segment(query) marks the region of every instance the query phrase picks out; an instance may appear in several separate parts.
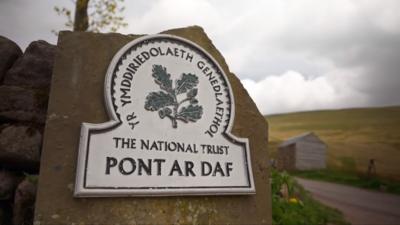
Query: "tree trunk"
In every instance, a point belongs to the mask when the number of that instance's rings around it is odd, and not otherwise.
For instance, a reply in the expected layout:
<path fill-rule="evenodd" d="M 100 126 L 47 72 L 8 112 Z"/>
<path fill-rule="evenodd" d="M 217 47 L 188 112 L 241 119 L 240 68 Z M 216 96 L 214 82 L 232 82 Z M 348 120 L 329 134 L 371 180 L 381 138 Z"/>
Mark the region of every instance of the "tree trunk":
<path fill-rule="evenodd" d="M 88 28 L 89 23 L 88 20 L 88 14 L 87 12 L 89 0 L 77 0 L 76 3 L 75 15 L 74 20 L 74 31 L 86 31 Z"/>

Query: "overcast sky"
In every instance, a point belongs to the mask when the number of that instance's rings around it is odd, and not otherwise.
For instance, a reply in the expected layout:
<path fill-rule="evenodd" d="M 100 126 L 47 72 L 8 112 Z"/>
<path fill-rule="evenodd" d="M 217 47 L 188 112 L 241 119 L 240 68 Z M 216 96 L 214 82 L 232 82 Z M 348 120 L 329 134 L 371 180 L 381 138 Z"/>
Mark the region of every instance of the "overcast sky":
<path fill-rule="evenodd" d="M 400 105 L 400 0 L 331 0 L 327 1 L 315 0 L 221 0 L 125 0 L 125 18 L 129 25 L 122 33 L 150 34 L 173 28 L 182 27 L 196 24 L 202 26 L 225 57 L 231 69 L 241 80 L 263 114 L 322 109 L 395 105 Z M 50 31 L 63 29 L 64 18 L 57 16 L 53 9 L 55 5 L 73 8 L 72 0 L 0 0 L 0 34 L 14 40 L 24 49 L 30 41 L 43 39 L 56 44 L 56 37 Z"/>

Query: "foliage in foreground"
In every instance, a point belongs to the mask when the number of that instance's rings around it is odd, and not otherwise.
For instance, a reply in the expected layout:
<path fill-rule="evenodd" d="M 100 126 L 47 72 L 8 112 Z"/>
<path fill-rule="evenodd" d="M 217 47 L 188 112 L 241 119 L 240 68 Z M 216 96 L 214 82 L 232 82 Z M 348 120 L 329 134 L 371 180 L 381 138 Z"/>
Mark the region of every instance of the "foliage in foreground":
<path fill-rule="evenodd" d="M 385 180 L 381 178 L 375 177 L 369 177 L 348 172 L 332 170 L 313 170 L 309 171 L 301 171 L 291 172 L 291 174 L 297 176 L 309 179 L 324 181 L 337 183 L 349 185 L 361 188 L 383 191 L 396 194 L 400 194 L 400 182 L 393 181 L 389 180 Z"/>
<path fill-rule="evenodd" d="M 273 225 L 313 225 L 336 224 L 338 225 L 343 224 L 348 224 L 343 218 L 342 214 L 337 210 L 325 206 L 315 200 L 286 172 L 279 172 L 273 169 L 271 173 L 272 197 L 272 209 Z"/>

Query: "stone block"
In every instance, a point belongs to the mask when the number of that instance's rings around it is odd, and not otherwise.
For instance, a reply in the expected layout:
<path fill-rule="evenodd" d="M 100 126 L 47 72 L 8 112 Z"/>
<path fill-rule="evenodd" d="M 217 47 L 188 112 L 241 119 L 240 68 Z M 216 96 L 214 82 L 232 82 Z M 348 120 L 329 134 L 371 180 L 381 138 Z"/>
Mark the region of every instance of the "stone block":
<path fill-rule="evenodd" d="M 5 37 L 1 36 L 0 37 L 0 84 L 3 79 L 4 76 L 14 63 L 22 54 L 22 52 L 18 45 L 14 42 Z"/>
<path fill-rule="evenodd" d="M 0 201 L 8 200 L 13 199 L 14 195 L 14 192 L 17 186 L 21 180 L 21 176 L 14 172 L 12 172 L 5 170 L 1 170 L 0 173 Z"/>
<path fill-rule="evenodd" d="M 40 163 L 40 152 L 42 140 L 42 135 L 38 129 L 33 127 L 22 125 L 2 125 L 0 128 L 0 163 L 3 167 L 20 170 L 33 171 L 37 171 Z"/>
<path fill-rule="evenodd" d="M 260 113 L 237 77 L 229 71 L 224 59 L 204 32 L 202 28 L 196 26 L 186 28 L 170 30 L 162 33 L 179 36 L 190 40 L 200 46 L 215 58 L 227 75 L 232 87 L 235 98 L 235 118 L 232 133 L 238 137 L 248 138 L 250 143 L 251 159 L 256 190 L 256 194 L 250 195 L 171 196 L 169 197 L 75 198 L 73 194 L 80 137 L 80 129 L 82 122 L 94 123 L 98 124 L 110 120 L 105 109 L 104 94 L 104 79 L 109 64 L 118 50 L 126 44 L 141 36 L 137 35 L 126 36 L 118 34 L 98 34 L 83 32 L 61 32 L 59 37 L 58 48 L 59 53 L 56 60 L 47 120 L 41 165 L 35 215 L 35 223 L 44 225 L 49 224 L 271 224 L 271 207 L 267 144 L 268 136 L 267 132 L 268 126 L 264 118 Z"/>
<path fill-rule="evenodd" d="M 45 90 L 40 90 L 20 87 L 14 86 L 0 86 L 0 99 L 3 101 L 0 101 L 0 119 L 4 121 L 14 121 L 33 122 L 42 124 L 45 123 L 46 117 L 47 106 L 48 98 L 48 92 Z"/>
<path fill-rule="evenodd" d="M 9 69 L 4 78 L 4 84 L 8 85 L 29 87 L 38 88 L 49 88 L 51 81 L 52 70 L 56 51 L 56 46 L 50 44 L 45 41 L 40 40 L 31 43 L 27 48 L 24 53 L 14 64 L 11 69 Z"/>
<path fill-rule="evenodd" d="M 13 216 L 12 220 L 14 225 L 28 225 L 33 224 L 34 208 L 35 201 L 36 195 L 36 184 L 27 179 L 26 179 L 19 184 L 15 193 L 13 209 Z M 52 203 L 56 204 L 55 202 Z"/>

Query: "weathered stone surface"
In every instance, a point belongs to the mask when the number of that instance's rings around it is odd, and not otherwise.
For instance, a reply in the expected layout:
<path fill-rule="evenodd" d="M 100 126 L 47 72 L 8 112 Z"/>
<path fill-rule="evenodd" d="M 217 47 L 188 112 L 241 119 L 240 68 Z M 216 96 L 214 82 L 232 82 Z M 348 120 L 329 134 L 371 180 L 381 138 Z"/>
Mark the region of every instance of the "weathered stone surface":
<path fill-rule="evenodd" d="M 17 174 L 14 172 L 7 171 L 5 170 L 1 170 L 0 173 L 0 201 L 12 199 L 14 196 L 14 192 L 17 186 L 21 180 L 21 176 Z"/>
<path fill-rule="evenodd" d="M 4 86 L 0 86 L 0 119 L 4 121 L 12 120 L 19 121 L 27 121 L 31 122 L 44 123 L 46 119 L 46 115 L 48 98 L 48 93 L 47 91 L 11 86 Z"/>
<path fill-rule="evenodd" d="M 14 42 L 2 36 L 0 36 L 0 84 L 6 72 L 13 64 L 17 59 L 18 57 L 22 55 L 22 52 L 18 45 Z"/>
<path fill-rule="evenodd" d="M 43 150 L 35 215 L 35 222 L 42 224 L 176 224 L 271 224 L 271 209 L 267 146 L 267 125 L 265 120 L 259 112 L 240 82 L 229 70 L 223 58 L 200 27 L 190 27 L 181 29 L 170 30 L 163 33 L 176 35 L 192 40 L 210 53 L 218 62 L 227 74 L 232 86 L 235 98 L 236 115 L 232 132 L 239 137 L 249 138 L 253 171 L 257 194 L 241 196 L 202 196 L 180 197 L 166 197 L 98 198 L 73 198 L 73 192 L 81 122 L 101 123 L 109 120 L 105 108 L 103 97 L 104 80 L 107 68 L 115 53 L 125 44 L 140 36 L 125 36 L 117 34 L 100 34 L 69 32 L 62 32 L 59 37 L 58 54 L 55 64 Z"/>
<path fill-rule="evenodd" d="M 39 88 L 48 88 L 50 84 L 56 49 L 56 46 L 50 44 L 45 41 L 40 40 L 31 43 L 27 48 L 22 57 L 19 58 L 14 64 L 11 69 L 9 69 L 4 78 L 4 84 L 10 85 Z"/>
<path fill-rule="evenodd" d="M 42 136 L 39 130 L 33 127 L 22 125 L 4 125 L 0 127 L 0 164 L 5 167 L 9 168 L 16 169 L 31 171 L 37 171 L 39 166 L 40 158 L 40 151 L 42 139 Z"/>
<path fill-rule="evenodd" d="M 34 208 L 36 193 L 36 185 L 27 179 L 26 179 L 20 183 L 15 193 L 14 203 L 13 210 L 13 218 L 12 220 L 14 225 L 28 225 L 33 224 Z M 53 202 L 54 205 L 57 202 Z"/>

